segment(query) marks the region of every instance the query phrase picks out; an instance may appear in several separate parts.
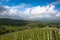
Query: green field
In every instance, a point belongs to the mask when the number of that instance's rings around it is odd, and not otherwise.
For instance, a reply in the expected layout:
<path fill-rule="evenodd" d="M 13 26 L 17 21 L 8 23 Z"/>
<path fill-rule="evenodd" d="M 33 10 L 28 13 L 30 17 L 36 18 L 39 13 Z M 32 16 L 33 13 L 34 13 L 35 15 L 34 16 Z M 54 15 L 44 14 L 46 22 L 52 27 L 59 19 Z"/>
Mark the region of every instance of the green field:
<path fill-rule="evenodd" d="M 59 29 L 55 28 L 35 28 L 33 29 L 29 29 L 21 31 L 10 33 L 2 35 L 0 35 L 0 40 L 60 40 L 60 38 Z"/>

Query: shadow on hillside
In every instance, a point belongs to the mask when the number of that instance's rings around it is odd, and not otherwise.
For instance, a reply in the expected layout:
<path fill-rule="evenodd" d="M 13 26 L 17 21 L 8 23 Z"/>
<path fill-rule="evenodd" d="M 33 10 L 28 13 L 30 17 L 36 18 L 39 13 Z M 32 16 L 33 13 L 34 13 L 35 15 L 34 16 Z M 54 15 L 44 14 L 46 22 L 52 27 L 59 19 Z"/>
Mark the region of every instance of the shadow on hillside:
<path fill-rule="evenodd" d="M 27 22 L 23 20 L 19 20 L 9 19 L 0 19 L 0 25 L 7 25 L 18 26 L 24 26 L 28 23 Z"/>

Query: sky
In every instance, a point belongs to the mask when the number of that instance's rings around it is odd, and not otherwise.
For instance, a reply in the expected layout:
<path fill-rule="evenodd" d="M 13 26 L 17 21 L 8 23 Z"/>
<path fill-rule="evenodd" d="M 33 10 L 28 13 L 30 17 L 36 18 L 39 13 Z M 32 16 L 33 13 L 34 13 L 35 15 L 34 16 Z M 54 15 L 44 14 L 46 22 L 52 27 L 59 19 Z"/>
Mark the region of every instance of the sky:
<path fill-rule="evenodd" d="M 53 20 L 58 19 L 60 19 L 60 0 L 0 0 L 0 18 L 6 18 L 17 19 L 30 20 L 34 20 L 47 19 L 55 19 Z"/>

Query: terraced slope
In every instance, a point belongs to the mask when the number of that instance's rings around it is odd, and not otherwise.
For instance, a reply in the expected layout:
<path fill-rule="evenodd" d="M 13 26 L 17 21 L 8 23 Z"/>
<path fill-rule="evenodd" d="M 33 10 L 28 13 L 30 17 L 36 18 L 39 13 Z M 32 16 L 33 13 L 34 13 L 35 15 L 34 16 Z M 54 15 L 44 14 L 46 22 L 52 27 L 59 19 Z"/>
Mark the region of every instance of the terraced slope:
<path fill-rule="evenodd" d="M 55 28 L 37 28 L 33 29 L 29 29 L 22 31 L 20 31 L 12 33 L 1 35 L 0 36 L 0 40 L 60 40 L 60 38 L 59 29 Z"/>

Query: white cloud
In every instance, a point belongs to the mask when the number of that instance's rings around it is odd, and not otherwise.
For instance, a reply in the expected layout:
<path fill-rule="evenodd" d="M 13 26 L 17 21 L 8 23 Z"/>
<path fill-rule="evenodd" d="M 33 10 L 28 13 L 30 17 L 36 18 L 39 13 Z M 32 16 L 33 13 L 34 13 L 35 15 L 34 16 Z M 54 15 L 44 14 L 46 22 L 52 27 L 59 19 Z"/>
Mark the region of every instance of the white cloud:
<path fill-rule="evenodd" d="M 7 6 L 3 6 L 7 9 L 5 12 L 6 13 L 2 13 L 8 17 L 9 15 L 9 18 L 22 19 L 37 19 L 37 20 L 41 18 L 55 18 L 60 17 L 60 12 L 54 9 L 56 7 L 53 5 L 41 6 L 31 7 L 27 7 L 30 6 L 26 4 L 22 4 L 20 5 L 11 7 Z"/>
<path fill-rule="evenodd" d="M 8 11 L 10 12 L 9 13 L 12 15 L 13 15 L 17 14 L 18 10 L 14 9 L 16 10 L 12 9 Z"/>
<path fill-rule="evenodd" d="M 48 5 L 55 5 L 60 4 L 60 0 L 57 0 L 53 2 Z"/>
<path fill-rule="evenodd" d="M 24 12 L 23 10 L 23 14 L 27 15 L 28 13 L 28 16 L 32 18 L 37 17 L 43 17 L 41 18 L 46 17 L 53 17 L 54 15 L 54 14 L 58 11 L 54 10 L 54 6 L 52 4 L 51 6 L 47 5 L 49 6 L 44 6 L 40 7 L 40 6 L 29 8 L 27 8 Z"/>
<path fill-rule="evenodd" d="M 60 17 L 60 12 L 59 12 L 54 16 L 59 17 Z"/>

